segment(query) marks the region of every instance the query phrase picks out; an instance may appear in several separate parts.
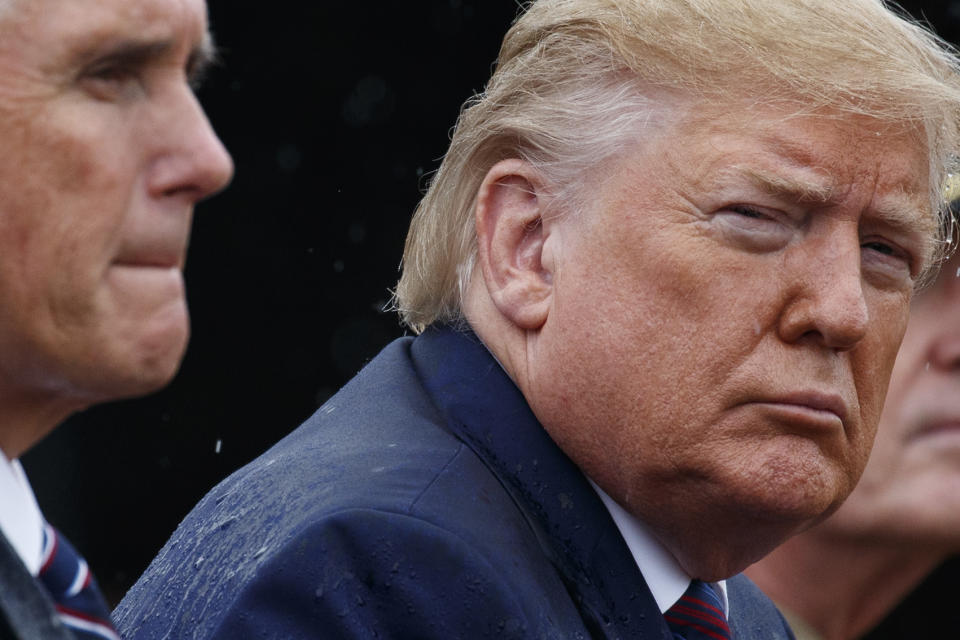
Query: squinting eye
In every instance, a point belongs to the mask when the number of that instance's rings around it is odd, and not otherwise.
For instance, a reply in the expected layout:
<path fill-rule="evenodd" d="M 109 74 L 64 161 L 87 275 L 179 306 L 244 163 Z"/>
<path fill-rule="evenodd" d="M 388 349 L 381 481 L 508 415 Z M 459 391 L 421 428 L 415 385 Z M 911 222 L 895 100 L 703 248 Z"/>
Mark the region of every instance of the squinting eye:
<path fill-rule="evenodd" d="M 738 205 L 728 208 L 732 211 L 745 217 L 756 219 L 763 219 L 768 217 L 757 210 L 747 206 Z"/>
<path fill-rule="evenodd" d="M 896 244 L 881 240 L 869 240 L 861 243 L 861 252 L 865 273 L 871 274 L 881 286 L 891 286 L 902 287 L 911 286 L 914 266 L 911 254 Z"/>
<path fill-rule="evenodd" d="M 885 255 L 892 256 L 897 256 L 897 250 L 893 247 L 885 243 L 879 242 L 870 242 L 862 245 L 862 248 L 873 250 Z"/>
<path fill-rule="evenodd" d="M 108 81 L 123 81 L 132 77 L 132 71 L 126 67 L 118 66 L 111 66 L 93 70 L 89 75 L 90 77 Z"/>
<path fill-rule="evenodd" d="M 728 244 L 736 248 L 754 253 L 778 251 L 788 244 L 795 228 L 787 216 L 777 210 L 745 204 L 732 204 L 720 208 L 713 216 L 715 227 Z"/>
<path fill-rule="evenodd" d="M 889 259 L 901 261 L 910 267 L 912 261 L 909 253 L 896 244 L 880 240 L 871 240 L 861 244 L 862 250 L 868 250 Z"/>

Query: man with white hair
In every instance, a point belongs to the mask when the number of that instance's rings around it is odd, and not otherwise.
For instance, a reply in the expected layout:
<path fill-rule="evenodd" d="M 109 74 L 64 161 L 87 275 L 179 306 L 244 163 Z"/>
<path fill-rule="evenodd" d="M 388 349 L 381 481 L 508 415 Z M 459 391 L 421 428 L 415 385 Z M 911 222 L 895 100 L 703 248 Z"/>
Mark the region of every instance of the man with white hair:
<path fill-rule="evenodd" d="M 133 638 L 783 638 L 791 633 L 767 600 L 738 572 L 795 533 L 833 511 L 851 491 L 866 461 L 914 287 L 931 273 L 946 247 L 940 187 L 957 147 L 960 100 L 957 61 L 936 38 L 874 0 L 662 0 L 539 0 L 530 4 L 508 32 L 487 89 L 463 111 L 446 156 L 412 222 L 396 299 L 402 317 L 419 336 L 395 341 L 299 429 L 213 490 L 186 519 L 114 614 L 119 628 Z"/>
<path fill-rule="evenodd" d="M 44 520 L 17 459 L 69 415 L 97 403 L 144 394 L 166 385 L 178 368 L 187 341 L 188 323 L 182 272 L 194 204 L 224 187 L 233 173 L 230 157 L 214 134 L 189 84 L 212 56 L 204 0 L 8 0 L 0 4 L 0 185 L 0 564 L 0 636 L 7 638 L 116 638 L 106 608 L 87 567 L 70 545 Z"/>

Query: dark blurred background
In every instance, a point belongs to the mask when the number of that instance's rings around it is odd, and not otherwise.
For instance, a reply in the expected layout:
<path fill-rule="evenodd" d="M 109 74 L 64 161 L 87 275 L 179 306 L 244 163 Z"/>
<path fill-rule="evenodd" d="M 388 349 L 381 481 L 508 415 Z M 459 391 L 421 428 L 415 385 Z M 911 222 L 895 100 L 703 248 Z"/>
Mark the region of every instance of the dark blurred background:
<path fill-rule="evenodd" d="M 260 453 L 304 420 L 388 341 L 404 332 L 394 314 L 382 311 L 396 282 L 406 227 L 429 173 L 437 168 L 462 101 L 482 89 L 495 61 L 500 39 L 518 10 L 516 0 L 411 0 L 404 2 L 329 2 L 208 0 L 212 28 L 222 51 L 223 66 L 214 69 L 200 95 L 213 124 L 235 159 L 237 173 L 230 189 L 199 207 L 186 273 L 193 324 L 192 340 L 182 370 L 169 388 L 152 397 L 98 407 L 74 417 L 23 458 L 44 514 L 68 535 L 87 556 L 109 598 L 115 602 L 135 580 L 190 508 L 219 480 Z M 960 43 L 960 1 L 924 1 L 903 3 L 915 15 L 925 17 L 945 39 Z M 901 615 L 915 616 L 922 607 L 912 603 L 886 623 L 894 635 Z M 955 583 L 959 567 L 947 566 L 931 583 Z M 960 617 L 954 606 L 952 633 Z"/>

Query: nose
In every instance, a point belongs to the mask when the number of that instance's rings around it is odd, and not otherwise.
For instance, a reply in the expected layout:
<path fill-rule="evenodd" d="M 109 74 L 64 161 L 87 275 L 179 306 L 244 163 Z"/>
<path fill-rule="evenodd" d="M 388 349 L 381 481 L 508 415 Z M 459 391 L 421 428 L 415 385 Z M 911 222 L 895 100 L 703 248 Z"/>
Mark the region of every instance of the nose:
<path fill-rule="evenodd" d="M 194 203 L 212 195 L 226 187 L 232 178 L 234 169 L 232 158 L 216 134 L 192 90 L 185 85 L 177 90 L 172 105 L 158 124 L 159 145 L 162 150 L 154 163 L 150 177 L 150 190 L 153 196 L 171 196 L 182 197 Z"/>
<path fill-rule="evenodd" d="M 783 276 L 792 280 L 784 285 L 789 293 L 778 326 L 780 338 L 789 343 L 809 341 L 837 351 L 846 351 L 857 345 L 866 335 L 870 317 L 864 293 L 860 265 L 860 250 L 858 242 L 846 248 L 822 248 L 814 252 L 802 252 L 787 260 L 791 262 Z"/>

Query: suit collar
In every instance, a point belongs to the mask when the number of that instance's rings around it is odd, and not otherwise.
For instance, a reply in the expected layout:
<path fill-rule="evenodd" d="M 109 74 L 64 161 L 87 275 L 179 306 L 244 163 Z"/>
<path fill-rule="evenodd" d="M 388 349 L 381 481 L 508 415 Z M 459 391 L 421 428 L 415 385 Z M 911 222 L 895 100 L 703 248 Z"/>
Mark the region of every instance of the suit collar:
<path fill-rule="evenodd" d="M 447 420 L 447 427 L 470 447 L 502 483 L 537 535 L 542 549 L 560 573 L 592 633 L 599 637 L 670 638 L 668 629 L 658 611 L 657 605 L 605 506 L 582 473 L 557 446 L 536 419 L 519 390 L 473 332 L 433 326 L 413 341 L 412 358 L 426 389 Z"/>

